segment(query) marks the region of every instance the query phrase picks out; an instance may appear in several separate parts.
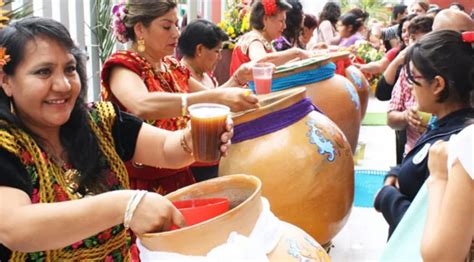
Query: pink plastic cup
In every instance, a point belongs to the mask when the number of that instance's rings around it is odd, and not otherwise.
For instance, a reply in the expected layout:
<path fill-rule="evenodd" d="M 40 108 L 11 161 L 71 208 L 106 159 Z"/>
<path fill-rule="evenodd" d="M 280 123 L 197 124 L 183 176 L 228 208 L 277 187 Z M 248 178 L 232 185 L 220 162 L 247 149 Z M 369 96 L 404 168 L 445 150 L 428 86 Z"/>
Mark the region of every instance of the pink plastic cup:
<path fill-rule="evenodd" d="M 253 76 L 253 80 L 255 84 L 255 93 L 258 94 L 267 94 L 271 92 L 273 65 L 270 63 L 256 63 L 252 68 Z"/>

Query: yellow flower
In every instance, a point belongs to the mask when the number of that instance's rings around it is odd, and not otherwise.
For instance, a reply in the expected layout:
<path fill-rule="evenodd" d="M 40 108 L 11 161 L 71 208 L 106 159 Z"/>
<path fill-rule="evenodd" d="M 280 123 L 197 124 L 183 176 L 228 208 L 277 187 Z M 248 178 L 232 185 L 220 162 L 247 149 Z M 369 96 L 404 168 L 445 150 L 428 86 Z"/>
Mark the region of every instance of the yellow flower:
<path fill-rule="evenodd" d="M 229 36 L 235 33 L 235 31 L 233 27 L 231 26 L 227 28 L 227 33 Z"/>
<path fill-rule="evenodd" d="M 229 49 L 234 49 L 235 45 L 234 43 L 230 43 L 229 45 Z"/>

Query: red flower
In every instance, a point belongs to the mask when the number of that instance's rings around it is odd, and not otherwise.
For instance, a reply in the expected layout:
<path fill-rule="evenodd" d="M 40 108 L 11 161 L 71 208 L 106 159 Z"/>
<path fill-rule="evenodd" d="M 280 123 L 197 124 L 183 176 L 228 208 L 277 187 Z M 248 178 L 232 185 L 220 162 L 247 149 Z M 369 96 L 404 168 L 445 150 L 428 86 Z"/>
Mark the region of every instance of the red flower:
<path fill-rule="evenodd" d="M 25 151 L 21 153 L 23 162 L 27 165 L 29 165 L 34 163 L 33 159 L 30 153 L 26 151 Z"/>
<path fill-rule="evenodd" d="M 108 255 L 105 259 L 105 262 L 114 262 L 114 261 L 113 257 L 109 255 L 109 257 Z"/>
<path fill-rule="evenodd" d="M 55 193 L 55 200 L 56 202 L 60 202 L 69 200 L 67 195 L 65 191 L 57 184 L 54 184 L 53 186 Z"/>
<path fill-rule="evenodd" d="M 39 203 L 40 198 L 39 196 L 39 192 L 37 188 L 34 188 L 32 194 L 32 200 L 31 198 L 32 203 Z"/>
<path fill-rule="evenodd" d="M 71 245 L 72 248 L 75 249 L 79 248 L 83 243 L 83 240 L 79 240 L 81 241 L 76 242 Z"/>
<path fill-rule="evenodd" d="M 278 10 L 276 3 L 276 0 L 262 0 L 262 4 L 264 8 L 264 12 L 266 16 L 272 16 L 276 14 Z"/>

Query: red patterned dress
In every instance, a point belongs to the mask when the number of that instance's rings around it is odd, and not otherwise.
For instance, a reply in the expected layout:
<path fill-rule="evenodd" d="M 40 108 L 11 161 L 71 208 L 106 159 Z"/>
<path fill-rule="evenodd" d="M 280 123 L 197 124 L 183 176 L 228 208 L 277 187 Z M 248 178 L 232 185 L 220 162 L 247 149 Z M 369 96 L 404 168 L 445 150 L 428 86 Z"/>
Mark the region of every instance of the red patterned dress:
<path fill-rule="evenodd" d="M 149 92 L 185 93 L 189 93 L 188 82 L 190 75 L 190 71 L 176 60 L 170 57 L 166 57 L 163 61 L 167 70 L 162 73 L 155 73 L 151 64 L 144 58 L 135 52 L 129 51 L 118 51 L 111 56 L 104 64 L 101 74 L 102 94 L 101 92 L 102 100 L 111 101 L 119 105 L 122 110 L 128 111 L 112 93 L 110 87 L 110 76 L 112 69 L 116 66 L 121 66 L 139 75 L 146 85 Z M 159 193 L 163 195 L 195 182 L 193 175 L 188 167 L 180 169 L 168 169 L 145 166 L 129 161 L 126 166 L 129 173 L 130 187 L 136 189 L 143 189 Z M 185 128 L 188 117 L 175 117 L 168 119 L 156 119 L 144 120 L 148 123 L 161 128 L 172 131 Z"/>
<path fill-rule="evenodd" d="M 264 48 L 267 53 L 275 52 L 273 46 L 267 41 L 258 33 L 254 31 L 250 31 L 242 36 L 239 40 L 234 49 L 232 55 L 230 66 L 230 76 L 232 76 L 237 69 L 243 64 L 251 61 L 249 54 L 249 48 L 252 43 L 256 41 L 263 43 Z"/>

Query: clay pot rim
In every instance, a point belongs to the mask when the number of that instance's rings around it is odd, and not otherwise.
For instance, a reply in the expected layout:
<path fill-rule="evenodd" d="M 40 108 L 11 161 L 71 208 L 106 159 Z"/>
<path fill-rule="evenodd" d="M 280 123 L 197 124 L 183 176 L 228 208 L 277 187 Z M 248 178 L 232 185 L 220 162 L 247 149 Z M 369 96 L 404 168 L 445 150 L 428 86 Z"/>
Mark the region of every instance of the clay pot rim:
<path fill-rule="evenodd" d="M 241 209 L 248 203 L 252 201 L 258 195 L 260 195 L 262 184 L 261 180 L 257 177 L 252 175 L 239 174 L 235 174 L 231 175 L 228 175 L 193 184 L 189 186 L 185 187 L 164 196 L 169 200 L 173 201 L 171 198 L 184 192 L 196 187 L 202 187 L 203 184 L 211 184 L 220 183 L 224 183 L 224 181 L 236 179 L 244 180 L 250 184 L 251 183 L 255 184 L 256 186 L 253 192 L 242 202 L 233 208 L 230 209 L 226 212 L 203 222 L 194 225 L 188 226 L 174 230 L 170 231 L 166 231 L 153 233 L 148 233 L 140 235 L 139 234 L 139 238 L 146 238 L 155 237 L 158 235 L 164 237 L 174 234 L 178 233 L 185 233 L 186 231 L 190 231 L 200 227 L 207 226 L 209 222 L 213 222 L 222 219 L 227 216 L 230 216 L 237 212 Z"/>
<path fill-rule="evenodd" d="M 275 111 L 275 105 L 281 105 L 280 109 L 286 108 L 291 105 L 295 102 L 305 98 L 306 96 L 306 87 L 301 86 L 267 94 L 258 96 L 260 100 L 258 108 L 240 112 L 232 113 L 231 116 L 235 125 L 237 125 L 262 116 L 270 112 Z"/>
<path fill-rule="evenodd" d="M 337 51 L 339 52 L 330 53 L 329 52 L 330 58 L 332 61 L 336 61 L 341 59 L 346 58 L 350 56 L 351 52 L 347 51 Z"/>

